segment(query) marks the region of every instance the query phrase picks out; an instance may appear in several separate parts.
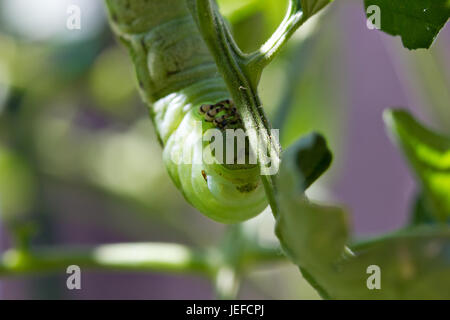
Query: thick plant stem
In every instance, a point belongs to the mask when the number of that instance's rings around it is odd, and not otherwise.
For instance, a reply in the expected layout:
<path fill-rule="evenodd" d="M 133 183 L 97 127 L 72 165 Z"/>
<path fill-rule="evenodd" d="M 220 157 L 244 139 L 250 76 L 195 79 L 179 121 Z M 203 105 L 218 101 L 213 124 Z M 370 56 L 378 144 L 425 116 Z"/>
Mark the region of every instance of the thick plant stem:
<path fill-rule="evenodd" d="M 252 75 L 251 70 L 246 70 L 242 55 L 235 49 L 234 42 L 230 41 L 231 35 L 226 26 L 215 4 L 210 0 L 197 0 L 193 10 L 193 14 L 198 23 L 199 29 L 214 58 L 218 68 L 226 83 L 230 93 L 234 101 L 243 120 L 246 130 L 249 135 L 250 144 L 258 159 L 262 170 L 262 180 L 266 190 L 271 207 L 275 211 L 275 202 L 273 196 L 275 187 L 274 180 L 279 163 L 279 145 L 272 133 L 270 125 L 266 117 L 260 100 L 257 94 L 257 81 Z M 268 155 L 272 167 L 268 173 L 265 167 Z"/>
<path fill-rule="evenodd" d="M 300 0 L 290 0 L 288 9 L 285 18 L 271 38 L 256 52 L 248 55 L 242 53 L 237 46 L 230 32 L 219 11 L 214 0 L 188 0 L 192 14 L 197 22 L 199 30 L 211 53 L 243 120 L 249 139 L 251 148 L 256 155 L 261 168 L 261 177 L 273 214 L 277 217 L 278 211 L 275 199 L 276 189 L 275 181 L 280 161 L 280 147 L 278 135 L 274 134 L 265 114 L 257 92 L 257 86 L 263 70 L 279 52 L 296 30 L 310 17 L 327 5 L 331 0 L 322 0 L 315 2 L 305 3 Z M 306 4 L 305 8 L 301 7 Z M 266 165 L 270 164 L 270 168 Z"/>

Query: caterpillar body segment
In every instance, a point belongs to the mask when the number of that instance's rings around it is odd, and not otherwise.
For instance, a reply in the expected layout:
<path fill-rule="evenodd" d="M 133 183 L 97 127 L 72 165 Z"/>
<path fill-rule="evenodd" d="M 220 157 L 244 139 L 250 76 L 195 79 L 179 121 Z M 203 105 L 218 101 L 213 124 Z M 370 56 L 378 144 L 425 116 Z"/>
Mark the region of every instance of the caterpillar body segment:
<path fill-rule="evenodd" d="M 246 220 L 260 213 L 268 205 L 260 178 L 259 166 L 248 162 L 237 164 L 226 164 L 203 161 L 204 150 L 210 146 L 210 142 L 204 141 L 203 136 L 210 129 L 217 129 L 224 133 L 227 129 L 242 129 L 243 125 L 222 78 L 210 53 L 199 32 L 189 9 L 194 3 L 190 0 L 106 0 L 111 23 L 115 32 L 128 49 L 135 68 L 141 95 L 150 108 L 150 113 L 163 149 L 163 159 L 169 175 L 188 202 L 208 217 L 223 223 L 234 223 Z"/>

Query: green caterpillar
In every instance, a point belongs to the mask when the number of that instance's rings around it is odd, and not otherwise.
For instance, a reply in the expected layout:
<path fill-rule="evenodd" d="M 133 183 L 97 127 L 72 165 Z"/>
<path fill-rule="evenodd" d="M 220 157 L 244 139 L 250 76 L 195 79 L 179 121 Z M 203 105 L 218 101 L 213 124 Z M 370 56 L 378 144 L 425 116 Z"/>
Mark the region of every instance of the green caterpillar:
<path fill-rule="evenodd" d="M 205 163 L 202 156 L 202 147 L 207 147 L 208 142 L 202 142 L 202 134 L 213 128 L 223 131 L 227 129 L 238 129 L 243 127 L 223 80 L 207 47 L 198 31 L 195 20 L 191 14 L 190 6 L 195 6 L 193 0 L 106 0 L 112 27 L 123 43 L 127 46 L 135 67 L 141 95 L 150 108 L 150 113 L 163 149 L 163 159 L 170 176 L 187 201 L 208 217 L 223 223 L 234 223 L 246 220 L 259 214 L 268 204 L 261 181 L 259 166 L 248 161 L 242 164 Z M 198 123 L 202 124 L 200 130 L 195 130 Z"/>

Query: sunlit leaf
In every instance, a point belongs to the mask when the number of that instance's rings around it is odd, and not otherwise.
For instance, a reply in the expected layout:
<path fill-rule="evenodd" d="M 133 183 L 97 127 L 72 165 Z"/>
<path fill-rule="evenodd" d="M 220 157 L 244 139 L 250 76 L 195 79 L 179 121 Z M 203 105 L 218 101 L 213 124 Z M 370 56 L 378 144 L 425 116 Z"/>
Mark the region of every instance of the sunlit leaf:
<path fill-rule="evenodd" d="M 425 197 L 435 218 L 441 221 L 446 221 L 450 216 L 450 138 L 438 134 L 424 127 L 405 111 L 399 110 L 387 110 L 384 115 L 385 122 L 393 137 L 395 142 L 401 147 L 414 172 L 421 183 Z"/>

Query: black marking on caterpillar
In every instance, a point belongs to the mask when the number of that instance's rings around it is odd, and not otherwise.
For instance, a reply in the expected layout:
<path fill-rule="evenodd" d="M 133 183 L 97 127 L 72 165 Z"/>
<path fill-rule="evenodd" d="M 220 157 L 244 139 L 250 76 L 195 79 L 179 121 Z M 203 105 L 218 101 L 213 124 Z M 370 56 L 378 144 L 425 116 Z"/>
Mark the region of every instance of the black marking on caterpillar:
<path fill-rule="evenodd" d="M 230 99 L 226 99 L 217 103 L 213 105 L 209 105 L 205 104 L 200 106 L 199 111 L 204 117 L 206 122 L 212 122 L 217 128 L 222 129 L 227 129 L 233 127 L 242 127 L 242 122 L 240 117 L 234 104 Z"/>
<path fill-rule="evenodd" d="M 205 181 L 206 183 L 207 181 L 207 176 L 205 171 L 203 170 L 202 169 L 201 173 Z"/>

